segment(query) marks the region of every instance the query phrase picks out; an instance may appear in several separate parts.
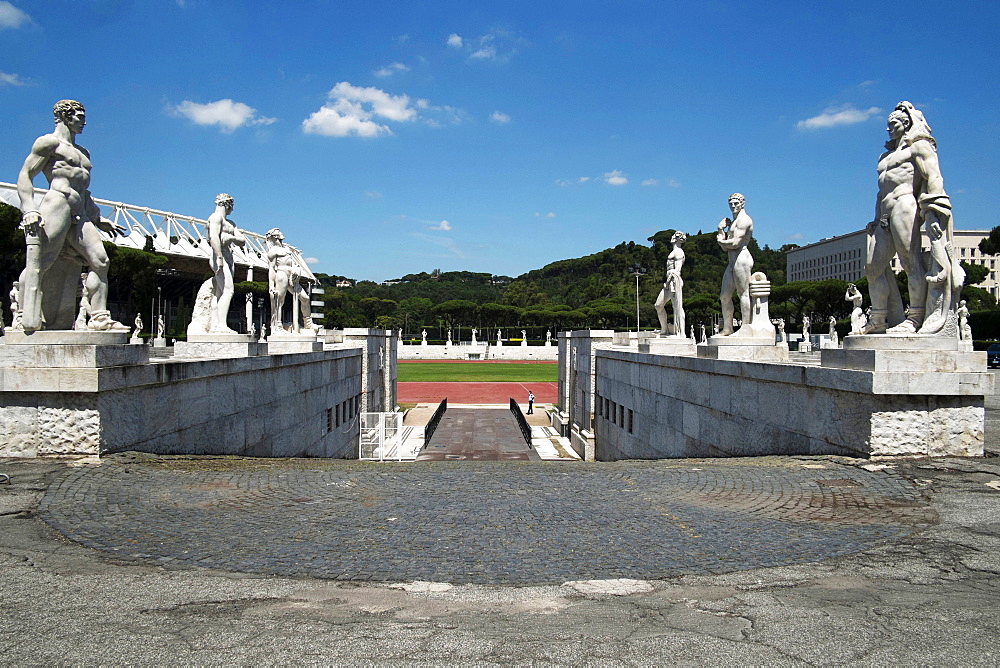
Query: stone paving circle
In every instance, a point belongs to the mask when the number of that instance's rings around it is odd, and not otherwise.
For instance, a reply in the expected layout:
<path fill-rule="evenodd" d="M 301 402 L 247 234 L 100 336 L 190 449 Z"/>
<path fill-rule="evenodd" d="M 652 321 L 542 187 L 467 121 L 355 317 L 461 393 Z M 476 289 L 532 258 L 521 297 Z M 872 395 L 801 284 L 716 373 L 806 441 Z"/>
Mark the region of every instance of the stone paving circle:
<path fill-rule="evenodd" d="M 599 463 L 526 462 L 447 462 L 383 464 L 352 461 L 158 457 L 133 454 L 109 457 L 97 465 L 66 470 L 50 487 L 40 506 L 40 517 L 74 542 L 127 559 L 150 560 L 169 567 L 207 567 L 238 572 L 385 582 L 412 581 L 526 585 L 597 579 L 656 579 L 816 561 L 867 549 L 937 521 L 918 488 L 890 471 L 871 472 L 832 461 L 769 457 L 742 459 Z"/>

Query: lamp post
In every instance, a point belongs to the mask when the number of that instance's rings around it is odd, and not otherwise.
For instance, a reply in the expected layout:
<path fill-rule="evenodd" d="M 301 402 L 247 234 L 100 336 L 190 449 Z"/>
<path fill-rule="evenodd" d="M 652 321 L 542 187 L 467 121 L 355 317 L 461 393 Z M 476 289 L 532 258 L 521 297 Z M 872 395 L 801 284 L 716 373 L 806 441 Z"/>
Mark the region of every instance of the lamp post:
<path fill-rule="evenodd" d="M 638 343 L 639 329 L 639 316 L 640 312 L 639 307 L 639 278 L 646 273 L 646 270 L 638 264 L 628 267 L 628 272 L 635 276 L 636 280 L 636 307 L 637 329 L 637 341 Z"/>

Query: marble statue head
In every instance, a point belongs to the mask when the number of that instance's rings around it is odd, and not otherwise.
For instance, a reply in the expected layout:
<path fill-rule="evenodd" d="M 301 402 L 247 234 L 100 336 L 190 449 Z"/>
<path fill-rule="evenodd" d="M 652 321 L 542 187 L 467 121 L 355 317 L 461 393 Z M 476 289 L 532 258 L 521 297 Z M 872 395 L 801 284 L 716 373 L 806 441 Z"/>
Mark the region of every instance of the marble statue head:
<path fill-rule="evenodd" d="M 284 237 L 279 228 L 272 228 L 265 233 L 265 238 L 269 240 L 273 240 L 280 241 L 284 239 Z"/>
<path fill-rule="evenodd" d="M 734 215 L 738 214 L 745 206 L 745 197 L 739 193 L 734 193 L 729 196 L 728 201 L 731 209 Z"/>
<path fill-rule="evenodd" d="M 79 134 L 82 130 L 85 124 L 85 111 L 84 106 L 79 101 L 65 99 L 59 101 L 54 104 L 53 109 L 54 120 L 57 124 L 62 123 L 71 129 L 74 133 Z"/>
<path fill-rule="evenodd" d="M 901 139 L 905 144 L 910 144 L 919 139 L 928 139 L 936 149 L 936 143 L 932 136 L 930 127 L 921 111 L 917 109 L 909 101 L 900 101 L 887 118 L 887 130 L 890 136 L 890 143 Z"/>
<path fill-rule="evenodd" d="M 215 199 L 215 204 L 223 206 L 228 209 L 232 210 L 234 203 L 234 198 L 230 195 L 226 193 L 219 193 Z"/>
<path fill-rule="evenodd" d="M 671 243 L 675 243 L 681 245 L 685 243 L 687 238 L 687 234 L 681 231 L 676 231 L 671 238 Z"/>

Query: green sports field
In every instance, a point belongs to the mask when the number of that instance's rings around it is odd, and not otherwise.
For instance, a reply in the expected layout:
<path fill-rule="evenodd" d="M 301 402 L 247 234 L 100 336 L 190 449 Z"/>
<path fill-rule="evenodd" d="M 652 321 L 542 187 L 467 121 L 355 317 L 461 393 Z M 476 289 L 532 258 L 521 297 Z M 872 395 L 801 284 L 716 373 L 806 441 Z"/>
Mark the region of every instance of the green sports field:
<path fill-rule="evenodd" d="M 558 382 L 558 365 L 554 363 L 498 363 L 412 362 L 400 361 L 397 368 L 399 382 Z"/>

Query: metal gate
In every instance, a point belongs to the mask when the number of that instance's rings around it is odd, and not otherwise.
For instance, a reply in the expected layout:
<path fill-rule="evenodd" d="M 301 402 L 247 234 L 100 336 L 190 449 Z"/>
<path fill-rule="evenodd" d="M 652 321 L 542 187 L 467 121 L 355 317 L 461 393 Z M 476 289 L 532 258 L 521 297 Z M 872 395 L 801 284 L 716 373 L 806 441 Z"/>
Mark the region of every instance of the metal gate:
<path fill-rule="evenodd" d="M 402 412 L 375 412 L 360 414 L 361 419 L 359 453 L 359 459 L 364 460 L 379 461 L 392 460 L 401 461 L 404 457 L 402 445 L 404 433 Z"/>

